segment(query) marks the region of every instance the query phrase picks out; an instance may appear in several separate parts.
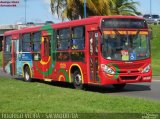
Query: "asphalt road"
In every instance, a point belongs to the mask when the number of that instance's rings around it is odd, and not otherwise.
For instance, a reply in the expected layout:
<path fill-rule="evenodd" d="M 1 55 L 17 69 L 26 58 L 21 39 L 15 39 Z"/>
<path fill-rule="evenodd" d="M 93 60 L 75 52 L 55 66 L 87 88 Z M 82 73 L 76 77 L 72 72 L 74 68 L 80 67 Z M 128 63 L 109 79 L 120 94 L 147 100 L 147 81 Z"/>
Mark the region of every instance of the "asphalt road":
<path fill-rule="evenodd" d="M 119 92 L 111 92 L 111 95 L 115 95 L 120 96 L 118 95 L 128 96 L 135 97 L 144 98 L 156 100 L 160 100 L 160 78 L 158 79 L 159 78 L 154 78 L 151 84 L 149 83 L 150 84 L 145 83 L 135 84 L 127 84 L 125 88 L 123 88 L 125 89 Z"/>
<path fill-rule="evenodd" d="M 125 90 L 119 91 L 115 90 L 112 86 L 100 87 L 94 86 L 90 86 L 86 88 L 86 91 L 96 92 L 106 94 L 118 96 L 126 96 L 135 97 L 151 99 L 156 100 L 160 100 L 160 75 L 159 77 L 157 76 L 158 77 L 153 77 L 153 79 L 152 83 L 145 83 L 127 84 L 125 88 L 123 89 Z M 1 68 L 0 69 L 0 77 L 5 77 L 16 78 L 14 77 L 13 77 L 3 72 Z M 70 88 L 70 86 L 67 86 L 63 84 L 54 84 L 57 86 L 63 87 Z"/>

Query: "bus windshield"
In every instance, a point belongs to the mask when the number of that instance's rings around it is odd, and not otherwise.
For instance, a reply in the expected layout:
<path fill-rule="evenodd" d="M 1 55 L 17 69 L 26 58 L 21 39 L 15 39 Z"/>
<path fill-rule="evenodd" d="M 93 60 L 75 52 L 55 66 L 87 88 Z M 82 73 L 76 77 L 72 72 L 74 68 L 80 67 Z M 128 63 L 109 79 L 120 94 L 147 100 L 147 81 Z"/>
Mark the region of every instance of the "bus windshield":
<path fill-rule="evenodd" d="M 103 32 L 102 47 L 102 54 L 105 59 L 112 60 L 130 61 L 146 59 L 150 57 L 150 45 L 149 41 L 148 32 L 144 31 L 119 31 L 115 30 L 113 31 L 105 31 Z"/>

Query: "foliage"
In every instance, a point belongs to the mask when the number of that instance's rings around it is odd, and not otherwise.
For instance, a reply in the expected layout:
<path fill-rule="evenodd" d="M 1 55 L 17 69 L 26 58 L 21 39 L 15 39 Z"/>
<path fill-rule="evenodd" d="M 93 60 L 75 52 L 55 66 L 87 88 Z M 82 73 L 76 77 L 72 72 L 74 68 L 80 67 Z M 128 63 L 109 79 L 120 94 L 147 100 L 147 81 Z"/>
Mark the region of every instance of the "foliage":
<path fill-rule="evenodd" d="M 139 11 L 138 13 L 136 6 L 139 4 L 136 2 L 131 1 L 133 0 L 87 0 L 86 8 L 87 10 L 87 16 L 109 15 L 139 15 L 140 13 Z M 70 20 L 72 20 L 82 18 L 84 17 L 84 0 L 51 0 L 51 10 L 53 14 L 56 14 L 64 20 L 66 18 L 68 18 Z"/>
<path fill-rule="evenodd" d="M 152 30 L 153 35 L 153 39 L 151 41 L 151 47 L 152 61 L 153 75 L 154 76 L 160 76 L 160 52 L 159 54 L 160 48 L 159 49 L 160 43 L 160 25 L 151 25 L 151 27 L 153 31 Z"/>
<path fill-rule="evenodd" d="M 0 68 L 2 65 L 2 52 L 0 52 Z"/>
<path fill-rule="evenodd" d="M 137 2 L 132 1 L 134 0 L 113 0 L 114 3 L 112 7 L 113 7 L 111 10 L 113 15 L 118 15 L 116 14 L 121 15 L 141 15 L 141 13 L 137 11 L 137 10 L 136 6 L 140 4 Z"/>

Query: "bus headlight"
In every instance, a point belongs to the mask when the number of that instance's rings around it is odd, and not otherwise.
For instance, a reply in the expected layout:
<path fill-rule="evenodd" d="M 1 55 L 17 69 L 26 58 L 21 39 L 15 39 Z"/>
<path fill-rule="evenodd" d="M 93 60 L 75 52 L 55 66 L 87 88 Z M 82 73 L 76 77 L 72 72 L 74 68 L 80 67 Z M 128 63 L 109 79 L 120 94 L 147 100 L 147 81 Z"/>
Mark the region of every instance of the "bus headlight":
<path fill-rule="evenodd" d="M 115 75 L 115 71 L 111 68 L 108 66 L 104 64 L 101 64 L 101 67 L 104 72 L 111 75 Z"/>
<path fill-rule="evenodd" d="M 142 71 L 142 73 L 146 73 L 150 71 L 151 67 L 150 63 L 149 65 L 146 66 Z"/>

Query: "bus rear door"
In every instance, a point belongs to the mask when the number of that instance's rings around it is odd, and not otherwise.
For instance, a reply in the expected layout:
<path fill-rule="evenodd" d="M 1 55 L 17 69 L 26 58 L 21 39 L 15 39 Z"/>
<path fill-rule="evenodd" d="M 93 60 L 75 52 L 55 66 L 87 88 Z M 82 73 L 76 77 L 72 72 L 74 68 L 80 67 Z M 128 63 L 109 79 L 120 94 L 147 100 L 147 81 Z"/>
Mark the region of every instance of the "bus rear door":
<path fill-rule="evenodd" d="M 10 36 L 5 36 L 4 39 L 4 43 L 3 54 L 4 52 L 3 57 L 3 69 L 6 73 L 11 74 L 12 70 L 12 37 Z"/>
<path fill-rule="evenodd" d="M 18 56 L 17 58 L 18 54 L 18 50 L 19 40 L 19 35 L 17 34 L 18 35 L 13 35 L 12 38 L 12 46 L 11 44 L 12 49 L 11 47 L 12 51 L 11 49 L 12 55 L 12 59 L 11 62 L 12 60 L 11 71 L 11 75 L 16 75 L 17 73 L 17 62 Z"/>
<path fill-rule="evenodd" d="M 48 79 L 46 78 L 50 79 L 49 78 L 51 79 L 53 77 L 49 74 L 51 74 L 50 71 L 51 70 L 50 67 L 52 65 L 52 61 L 50 60 L 52 60 L 51 55 L 51 42 L 50 44 L 51 40 L 51 36 L 50 35 L 46 36 L 42 36 L 42 41 L 43 43 L 41 51 L 42 49 L 42 55 L 41 62 L 44 73 L 43 71 L 44 80 L 45 78 Z"/>

